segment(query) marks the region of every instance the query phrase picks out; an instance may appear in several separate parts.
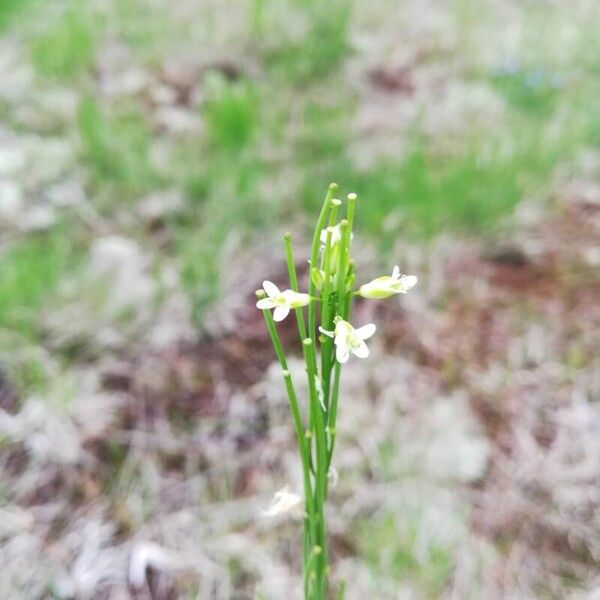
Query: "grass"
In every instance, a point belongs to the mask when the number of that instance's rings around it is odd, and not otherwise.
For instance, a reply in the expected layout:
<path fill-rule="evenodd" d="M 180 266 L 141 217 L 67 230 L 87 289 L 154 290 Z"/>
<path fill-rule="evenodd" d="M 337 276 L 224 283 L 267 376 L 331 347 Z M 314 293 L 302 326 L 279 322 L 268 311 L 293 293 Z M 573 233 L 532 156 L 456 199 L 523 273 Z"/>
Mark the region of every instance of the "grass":
<path fill-rule="evenodd" d="M 15 22 L 22 12 L 32 4 L 32 0 L 2 0 L 0 3 L 0 32 L 7 30 Z"/>
<path fill-rule="evenodd" d="M 49 235 L 30 236 L 19 240 L 8 248 L 1 257 L 2 265 L 0 272 L 0 328 L 19 330 L 23 336 L 33 339 L 37 338 L 39 313 L 51 302 L 61 279 L 72 264 L 72 250 L 71 241 L 64 231 L 57 230 Z"/>
<path fill-rule="evenodd" d="M 87 97 L 80 102 L 77 121 L 81 143 L 82 158 L 90 172 L 92 185 L 98 192 L 106 188 L 121 199 L 128 199 L 159 186 L 160 178 L 150 162 L 151 133 L 145 120 L 137 110 L 129 110 L 115 114 L 107 114 L 93 98 Z"/>
<path fill-rule="evenodd" d="M 73 7 L 65 12 L 51 28 L 32 41 L 31 52 L 32 62 L 36 69 L 41 75 L 64 82 L 69 82 L 81 74 L 90 73 L 95 58 L 96 44 L 92 19 L 82 10 L 77 10 Z"/>
<path fill-rule="evenodd" d="M 42 35 L 31 41 L 31 58 L 39 74 L 83 90 L 75 127 L 94 205 L 109 213 L 123 205 L 133 207 L 138 199 L 158 188 L 172 186 L 183 189 L 188 203 L 184 215 L 169 222 L 171 250 L 181 266 L 184 285 L 193 298 L 198 324 L 202 321 L 203 309 L 219 298 L 219 263 L 224 245 L 232 229 L 252 236 L 281 221 L 297 218 L 299 205 L 305 214 L 312 214 L 319 200 L 317 191 L 334 179 L 343 178 L 345 188 L 356 190 L 368 205 L 361 213 L 361 227 L 385 253 L 400 236 L 432 238 L 443 231 L 456 231 L 470 235 L 486 235 L 504 221 L 525 194 L 544 185 L 558 163 L 572 158 L 583 145 L 597 143 L 600 123 L 589 100 L 595 96 L 593 85 L 566 86 L 549 62 L 537 61 L 531 53 L 511 67 L 488 72 L 475 72 L 475 78 L 492 86 L 507 104 L 508 118 L 484 131 L 465 130 L 463 139 L 452 154 L 441 154 L 434 141 L 424 137 L 417 122 L 405 154 L 378 160 L 370 170 L 356 169 L 351 154 L 355 97 L 342 75 L 344 62 L 350 55 L 351 1 L 337 0 L 325 7 L 321 3 L 288 1 L 272 11 L 263 0 L 255 0 L 249 7 L 251 43 L 247 51 L 262 64 L 262 74 L 230 80 L 216 73 L 205 74 L 201 82 L 203 133 L 197 138 L 185 137 L 170 149 L 168 170 L 155 168 L 150 156 L 158 134 L 152 130 L 147 108 L 137 98 L 124 102 L 103 102 L 96 97 L 87 75 L 92 70 L 103 29 L 95 26 L 97 18 L 77 4 L 69 4 Z M 110 29 L 134 47 L 139 56 L 158 43 L 155 36 L 160 15 L 158 9 L 127 0 L 114 6 L 117 20 Z M 264 194 L 284 169 L 297 178 L 284 198 Z M 561 133 L 553 137 L 546 131 L 567 108 Z M 468 30 L 473 27 L 474 14 L 459 15 Z M 285 25 L 292 19 L 301 25 L 293 30 Z M 176 27 L 170 14 L 167 25 Z M 584 68 L 595 69 L 593 61 Z"/>
<path fill-rule="evenodd" d="M 235 151 L 239 150 L 248 144 L 256 132 L 259 122 L 257 95 L 251 84 L 245 81 L 229 81 L 219 74 L 209 74 L 205 82 L 207 90 L 207 98 L 203 107 L 203 116 L 206 124 L 208 141 L 214 148 Z"/>
<path fill-rule="evenodd" d="M 88 92 L 80 103 L 76 124 L 82 159 L 88 173 L 90 191 L 97 207 L 111 209 L 128 204 L 133 206 L 139 197 L 165 185 L 183 188 L 188 203 L 183 216 L 169 222 L 173 253 L 181 265 L 184 285 L 193 297 L 199 323 L 203 309 L 218 298 L 219 259 L 231 230 L 242 230 L 251 235 L 281 221 L 298 217 L 298 208 L 311 215 L 319 201 L 317 193 L 328 181 L 342 177 L 346 188 L 356 190 L 368 205 L 361 213 L 361 226 L 383 252 L 389 250 L 399 236 L 433 237 L 444 231 L 456 231 L 475 236 L 495 231 L 528 192 L 543 187 L 558 164 L 573 158 L 581 148 L 599 142 L 600 123 L 591 98 L 596 97 L 593 84 L 566 85 L 562 76 L 569 64 L 565 58 L 558 69 L 531 54 L 507 68 L 475 73 L 475 78 L 492 86 L 506 102 L 508 118 L 484 131 L 465 130 L 464 139 L 451 154 L 441 154 L 433 140 L 424 137 L 417 122 L 404 154 L 380 159 L 368 171 L 356 168 L 350 155 L 355 98 L 340 74 L 342 63 L 350 55 L 349 32 L 353 4 L 339 0 L 325 7 L 317 2 L 300 3 L 290 0 L 277 10 L 268 10 L 263 0 L 255 0 L 250 7 L 254 56 L 262 62 L 263 75 L 230 80 L 211 72 L 202 79 L 204 132 L 198 139 L 184 138 L 171 151 L 169 172 L 161 172 L 152 164 L 151 153 L 157 134 L 152 130 L 145 107 L 136 102 L 104 104 Z M 73 3 L 31 45 L 31 58 L 40 74 L 89 91 L 81 76 L 91 71 L 99 39 L 92 16 Z M 138 19 L 146 9 L 130 1 L 115 6 L 118 22 L 114 29 L 138 49 L 155 44 L 156 10 Z M 262 196 L 283 168 L 298 176 L 297 183 L 285 198 Z M 283 26 L 292 14 L 301 27 L 293 31 Z M 548 132 L 556 126 L 558 114 L 563 116 L 559 134 Z M 593 73 L 598 65 L 588 59 L 583 69 Z M 3 10 L 12 14 L 16 5 L 10 1 Z M 264 155 L 265 148 L 275 148 L 267 160 Z M 574 54 L 581 58 L 579 45 Z"/>
<path fill-rule="evenodd" d="M 232 47 L 211 49 L 211 40 L 180 49 L 178 35 L 198 24 L 177 22 L 178 9 L 148 0 L 107 0 L 103 22 L 83 2 L 66 0 L 58 12 L 53 1 L 0 0 L 0 33 L 12 28 L 17 36 L 26 15 L 35 13 L 44 29 L 27 38 L 25 57 L 38 75 L 36 83 L 49 89 L 72 88 L 81 99 L 75 119 L 61 132 L 79 144 L 81 170 L 89 205 L 100 213 L 98 232 L 92 224 L 86 235 L 116 234 L 141 238 L 160 264 L 163 256 L 181 272 L 181 285 L 192 300 L 195 325 L 202 330 L 207 310 L 222 298 L 222 274 L 233 251 L 252 252 L 251 240 L 266 230 L 304 223 L 304 215 L 313 215 L 328 181 L 340 179 L 345 191 L 358 191 L 362 204 L 357 226 L 387 260 L 398 238 L 422 242 L 444 233 L 485 238 L 500 233 L 523 197 L 544 194 L 558 166 L 572 164 L 580 152 L 600 145 L 600 40 L 591 18 L 586 25 L 544 5 L 522 23 L 525 37 L 509 63 L 499 68 L 472 66 L 480 36 L 472 35 L 457 47 L 427 54 L 415 68 L 444 68 L 448 59 L 450 76 L 490 87 L 504 103 L 505 116 L 482 131 L 468 124 L 450 151 L 415 122 L 402 154 L 378 159 L 368 170 L 357 167 L 352 153 L 357 134 L 354 117 L 371 65 L 359 60 L 346 70 L 353 53 L 367 52 L 350 1 L 285 0 L 279 3 L 256 0 L 243 4 L 250 16 Z M 20 234 L 0 251 L 0 345 L 18 389 L 43 389 L 48 379 L 43 362 L 35 353 L 13 366 L 16 336 L 29 347 L 43 344 L 43 315 L 55 304 L 59 287 L 78 265 L 73 232 L 60 225 L 46 234 Z M 166 148 L 168 168 L 154 166 L 153 151 L 169 135 L 152 129 L 152 106 L 145 94 L 117 100 L 100 95 L 94 71 L 105 42 L 123 44 L 131 51 L 133 68 L 146 68 L 152 80 L 161 81 L 161 62 L 182 57 L 200 63 L 223 60 L 236 66 L 236 80 L 203 70 L 196 88 L 202 99 L 199 109 L 203 127 L 200 133 L 170 139 Z M 423 555 L 417 545 L 420 514 L 379 514 L 349 533 L 374 574 L 400 583 L 410 581 L 420 598 L 439 598 L 451 573 L 453 549 L 429 544 Z M 184 209 L 146 229 L 137 221 L 137 201 L 165 186 L 183 191 Z M 474 3 L 460 1 L 454 6 L 467 34 L 487 25 Z M 0 109 L 6 123 L 21 123 L 14 133 L 40 133 L 19 120 L 27 111 L 3 99 Z M 567 24 L 577 25 L 577 40 L 568 48 L 555 42 L 554 30 L 564 38 Z M 382 447 L 384 473 L 398 477 L 389 464 L 396 446 Z M 564 360 L 571 369 L 581 364 L 581 351 L 575 346 Z M 59 355 L 68 368 L 82 358 L 75 351 Z M 26 202 L 36 202 L 44 190 L 25 190 Z M 390 102 L 411 102 L 410 97 L 389 96 Z M 391 32 L 381 22 L 381 41 Z"/>
<path fill-rule="evenodd" d="M 400 583 L 411 582 L 416 588 L 418 598 L 435 598 L 440 596 L 451 573 L 454 550 L 440 546 L 432 541 L 423 551 L 423 541 L 418 539 L 419 525 L 416 521 L 410 522 L 411 516 L 405 515 L 409 522 L 407 526 L 401 526 L 396 517 L 391 514 L 385 514 L 360 525 L 358 531 L 359 555 L 364 557 L 375 575 L 385 580 L 394 580 Z"/>
<path fill-rule="evenodd" d="M 188 193 L 194 194 L 188 198 L 188 217 L 173 225 L 173 236 L 175 240 L 175 252 L 182 266 L 182 282 L 192 299 L 194 320 L 201 328 L 203 320 L 204 310 L 219 298 L 223 248 L 232 235 L 248 236 L 250 232 L 264 229 L 270 213 L 268 204 L 263 201 L 257 190 L 265 167 L 253 151 L 235 153 L 235 163 L 230 163 L 226 158 L 232 156 L 228 152 L 224 158 L 218 152 L 194 178 L 188 181 Z"/>
<path fill-rule="evenodd" d="M 292 39 L 283 35 L 278 43 L 265 49 L 264 58 L 266 65 L 275 74 L 283 77 L 295 85 L 304 85 L 312 80 L 325 77 L 338 67 L 347 55 L 348 47 L 348 32 L 351 13 L 351 3 L 347 0 L 336 0 L 324 4 L 313 0 L 305 3 L 292 2 L 289 8 L 296 21 L 302 21 L 305 25 L 305 32 L 298 38 Z M 271 23 L 271 32 L 287 32 L 286 23 Z M 291 18 L 288 13 L 286 20 Z"/>

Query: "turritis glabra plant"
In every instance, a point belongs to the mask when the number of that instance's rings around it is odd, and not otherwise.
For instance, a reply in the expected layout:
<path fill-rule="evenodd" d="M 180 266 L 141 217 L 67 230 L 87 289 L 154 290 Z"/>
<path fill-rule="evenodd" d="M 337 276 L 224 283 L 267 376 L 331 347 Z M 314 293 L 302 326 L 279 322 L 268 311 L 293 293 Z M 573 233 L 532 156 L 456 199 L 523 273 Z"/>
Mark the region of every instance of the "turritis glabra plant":
<path fill-rule="evenodd" d="M 396 265 L 391 275 L 384 275 L 355 288 L 354 264 L 350 256 L 357 196 L 353 193 L 347 196 L 346 217 L 338 221 L 344 203 L 335 196 L 338 186 L 333 182 L 328 189 L 315 227 L 309 262 L 310 274 L 307 292 L 300 292 L 290 233 L 283 236 L 290 288 L 282 291 L 271 281 L 263 281 L 263 289 L 256 291 L 258 309 L 262 310 L 281 369 L 290 407 L 303 474 L 304 498 L 285 487 L 277 492 L 265 514 L 271 516 L 286 513 L 303 521 L 303 580 L 305 600 L 325 600 L 329 593 L 328 543 L 325 516 L 325 505 L 333 473 L 332 462 L 335 443 L 342 366 L 353 357 L 367 358 L 370 350 L 365 342 L 375 334 L 376 326 L 370 323 L 355 327 L 351 322 L 352 299 L 357 295 L 369 299 L 381 299 L 408 292 L 418 281 L 413 275 L 402 275 Z M 276 325 L 294 310 L 308 379 L 308 396 L 306 404 L 299 401 Z M 343 584 L 338 593 L 338 598 L 343 598 Z"/>

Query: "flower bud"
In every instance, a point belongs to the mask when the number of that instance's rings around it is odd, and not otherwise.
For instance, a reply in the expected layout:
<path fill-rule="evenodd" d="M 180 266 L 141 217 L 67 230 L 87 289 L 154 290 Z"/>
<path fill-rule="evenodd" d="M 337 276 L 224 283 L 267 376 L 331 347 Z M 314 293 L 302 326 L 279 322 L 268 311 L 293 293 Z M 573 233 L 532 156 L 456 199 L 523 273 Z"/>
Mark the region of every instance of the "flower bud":
<path fill-rule="evenodd" d="M 325 273 L 314 266 L 311 270 L 311 279 L 317 290 L 321 291 L 323 286 Z"/>

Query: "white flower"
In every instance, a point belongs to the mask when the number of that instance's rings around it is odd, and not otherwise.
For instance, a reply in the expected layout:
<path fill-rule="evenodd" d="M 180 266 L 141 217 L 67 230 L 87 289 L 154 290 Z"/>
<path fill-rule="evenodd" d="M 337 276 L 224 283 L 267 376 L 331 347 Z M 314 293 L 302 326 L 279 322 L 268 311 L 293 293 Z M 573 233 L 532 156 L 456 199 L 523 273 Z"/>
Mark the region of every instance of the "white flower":
<path fill-rule="evenodd" d="M 320 234 L 320 241 L 322 245 L 326 244 L 328 232 L 331 232 L 330 245 L 333 246 L 338 243 L 341 239 L 341 229 L 339 224 L 334 226 L 330 226 L 322 230 Z"/>
<path fill-rule="evenodd" d="M 303 501 L 301 497 L 289 491 L 289 487 L 287 485 L 275 493 L 268 508 L 262 512 L 264 516 L 273 517 L 281 515 L 289 515 L 295 518 L 302 518 L 305 516 L 305 512 L 303 508 Z"/>
<path fill-rule="evenodd" d="M 410 275 L 401 275 L 399 267 L 395 266 L 391 276 L 383 276 L 375 279 L 368 283 L 361 286 L 358 292 L 359 295 L 365 298 L 376 299 L 386 298 L 395 294 L 406 293 L 415 286 L 418 280 L 416 276 Z"/>
<path fill-rule="evenodd" d="M 336 273 L 339 256 L 339 251 L 342 234 L 340 224 L 332 226 L 329 226 L 321 231 L 320 235 L 321 249 L 322 254 L 324 255 L 328 233 L 330 233 L 330 248 L 328 265 L 323 265 L 324 269 L 328 270 L 331 275 Z M 354 239 L 352 232 L 350 235 L 350 240 Z M 324 277 L 324 271 L 322 271 L 323 275 Z"/>
<path fill-rule="evenodd" d="M 289 314 L 290 310 L 310 304 L 310 298 L 309 294 L 296 292 L 289 289 L 281 292 L 277 286 L 269 281 L 263 281 L 263 288 L 267 295 L 267 297 L 257 301 L 256 306 L 262 310 L 274 308 L 273 319 L 277 322 L 282 321 Z"/>
<path fill-rule="evenodd" d="M 334 339 L 334 343 L 336 347 L 336 359 L 342 364 L 347 362 L 351 353 L 360 358 L 366 358 L 369 354 L 369 350 L 364 341 L 371 337 L 376 332 L 376 326 L 373 324 L 368 324 L 356 329 L 348 322 L 336 316 L 334 332 L 327 331 L 320 327 L 319 330 L 324 334 Z"/>
<path fill-rule="evenodd" d="M 330 244 L 334 249 L 338 245 L 341 240 L 342 236 L 340 224 L 332 226 L 328 226 L 327 228 L 321 230 L 320 236 L 321 248 L 323 251 L 327 240 L 327 236 L 329 232 L 331 233 Z M 350 233 L 350 240 L 354 239 L 353 233 Z"/>

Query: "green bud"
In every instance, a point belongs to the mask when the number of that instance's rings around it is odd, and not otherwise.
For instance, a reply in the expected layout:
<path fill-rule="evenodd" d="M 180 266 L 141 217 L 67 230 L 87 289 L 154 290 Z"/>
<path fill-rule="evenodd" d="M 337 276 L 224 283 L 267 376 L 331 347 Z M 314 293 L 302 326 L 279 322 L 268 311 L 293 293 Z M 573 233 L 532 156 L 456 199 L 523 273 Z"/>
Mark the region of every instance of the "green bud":
<path fill-rule="evenodd" d="M 323 272 L 315 267 L 311 268 L 311 279 L 317 290 L 321 291 L 323 286 L 324 280 L 324 276 Z"/>
<path fill-rule="evenodd" d="M 356 277 L 354 273 L 350 273 L 346 279 L 346 290 L 347 292 L 351 292 L 353 287 L 354 282 Z"/>

